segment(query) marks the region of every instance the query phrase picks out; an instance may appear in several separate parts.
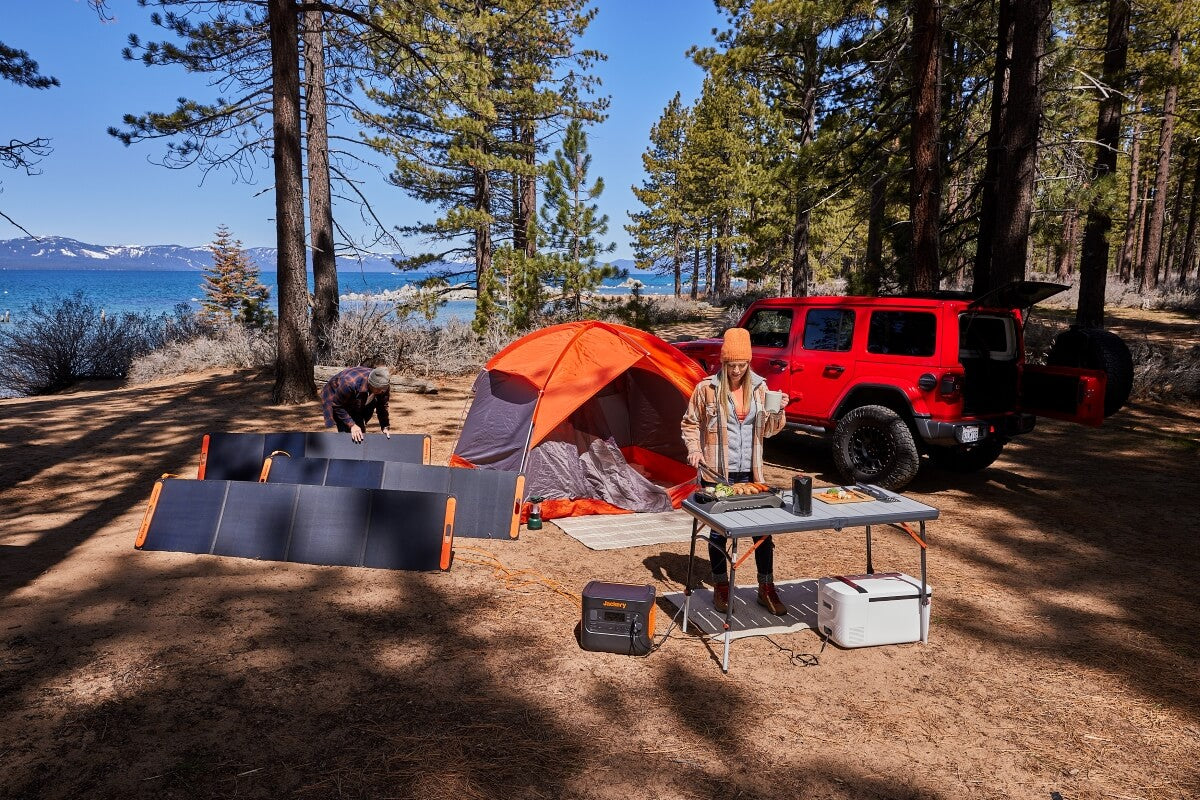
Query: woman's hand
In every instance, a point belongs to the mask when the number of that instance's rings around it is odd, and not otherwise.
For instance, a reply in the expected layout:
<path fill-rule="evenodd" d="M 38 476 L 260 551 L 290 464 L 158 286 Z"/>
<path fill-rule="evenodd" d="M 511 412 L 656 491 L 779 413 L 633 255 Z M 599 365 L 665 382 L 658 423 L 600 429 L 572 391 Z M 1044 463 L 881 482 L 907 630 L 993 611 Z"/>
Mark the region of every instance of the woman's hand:
<path fill-rule="evenodd" d="M 358 443 L 364 439 L 364 433 L 362 429 L 356 425 L 351 427 L 350 434 L 353 442 Z"/>
<path fill-rule="evenodd" d="M 701 453 L 689 453 L 687 459 L 689 465 L 693 467 L 697 467 L 704 462 Z"/>

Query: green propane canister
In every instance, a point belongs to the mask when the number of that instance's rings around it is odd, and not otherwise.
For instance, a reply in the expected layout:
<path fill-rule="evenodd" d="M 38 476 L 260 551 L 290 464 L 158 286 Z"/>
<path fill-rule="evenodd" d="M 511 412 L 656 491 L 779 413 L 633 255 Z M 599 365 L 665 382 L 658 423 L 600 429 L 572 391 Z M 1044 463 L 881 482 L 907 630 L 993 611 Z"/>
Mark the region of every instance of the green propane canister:
<path fill-rule="evenodd" d="M 531 505 L 531 509 L 528 517 L 526 526 L 527 530 L 538 530 L 542 529 L 542 522 L 540 502 L 544 499 L 539 496 L 534 496 L 529 498 Z"/>

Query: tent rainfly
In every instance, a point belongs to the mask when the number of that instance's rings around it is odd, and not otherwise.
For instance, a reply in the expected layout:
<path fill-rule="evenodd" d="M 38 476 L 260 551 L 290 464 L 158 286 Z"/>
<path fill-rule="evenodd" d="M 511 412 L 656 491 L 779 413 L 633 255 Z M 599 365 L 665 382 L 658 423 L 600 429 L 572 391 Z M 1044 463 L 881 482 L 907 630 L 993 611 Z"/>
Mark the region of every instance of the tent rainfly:
<path fill-rule="evenodd" d="M 705 375 L 694 361 L 654 335 L 629 327 L 592 320 L 551 326 L 512 342 L 487 363 L 474 384 L 474 398 L 450 463 L 456 466 L 524 471 L 526 497 L 543 496 L 542 511 L 545 518 L 637 511 L 661 511 L 676 508 L 694 487 L 696 471 L 688 466 L 679 426 L 694 387 Z"/>

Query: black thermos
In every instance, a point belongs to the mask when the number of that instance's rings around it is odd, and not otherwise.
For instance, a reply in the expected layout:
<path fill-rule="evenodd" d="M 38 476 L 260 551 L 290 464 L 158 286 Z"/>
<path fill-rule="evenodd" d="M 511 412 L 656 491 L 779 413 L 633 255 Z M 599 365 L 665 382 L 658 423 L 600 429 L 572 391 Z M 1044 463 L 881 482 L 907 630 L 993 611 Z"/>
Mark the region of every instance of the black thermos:
<path fill-rule="evenodd" d="M 792 501 L 791 514 L 802 516 L 810 516 L 812 512 L 812 478 L 808 475 L 798 475 L 793 476 L 792 487 Z"/>

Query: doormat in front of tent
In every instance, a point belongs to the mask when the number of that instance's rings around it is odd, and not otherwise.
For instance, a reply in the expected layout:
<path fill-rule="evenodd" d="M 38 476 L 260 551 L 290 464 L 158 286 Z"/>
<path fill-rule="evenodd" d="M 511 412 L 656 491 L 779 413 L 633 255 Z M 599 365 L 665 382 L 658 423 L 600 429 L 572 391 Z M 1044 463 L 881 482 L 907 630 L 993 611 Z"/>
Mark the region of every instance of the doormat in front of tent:
<path fill-rule="evenodd" d="M 775 616 L 756 603 L 757 585 L 734 586 L 733 598 L 734 604 L 730 638 L 735 639 L 751 636 L 772 635 L 817 628 L 817 579 L 803 579 L 776 583 L 776 589 L 787 610 L 786 616 Z M 693 626 L 716 641 L 724 641 L 723 627 L 725 614 L 713 608 L 713 590 L 707 586 L 701 586 L 693 591 L 689 617 L 689 629 Z M 663 594 L 663 598 L 679 609 L 684 608 L 685 596 L 681 591 Z"/>
<path fill-rule="evenodd" d="M 607 550 L 675 542 L 689 542 L 691 534 L 693 518 L 683 510 L 657 513 L 637 513 L 558 518 L 551 521 L 569 535 L 593 550 Z"/>

